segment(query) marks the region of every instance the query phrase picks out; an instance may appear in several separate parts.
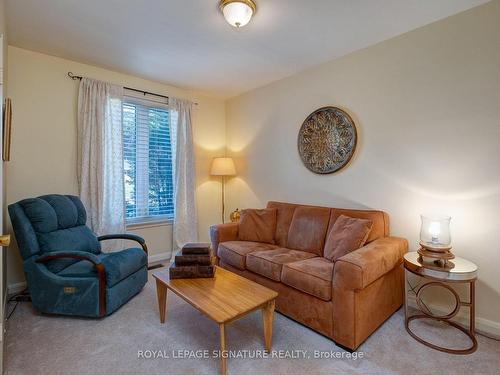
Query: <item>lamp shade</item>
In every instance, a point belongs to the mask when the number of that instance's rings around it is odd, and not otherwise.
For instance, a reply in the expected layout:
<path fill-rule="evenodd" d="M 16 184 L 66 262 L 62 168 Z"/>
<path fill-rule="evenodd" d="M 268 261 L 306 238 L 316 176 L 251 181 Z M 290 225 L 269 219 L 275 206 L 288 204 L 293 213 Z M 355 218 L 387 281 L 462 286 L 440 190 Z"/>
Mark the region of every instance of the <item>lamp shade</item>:
<path fill-rule="evenodd" d="M 234 162 L 232 158 L 224 157 L 214 158 L 212 162 L 211 171 L 211 176 L 232 176 L 236 175 L 236 171 Z"/>

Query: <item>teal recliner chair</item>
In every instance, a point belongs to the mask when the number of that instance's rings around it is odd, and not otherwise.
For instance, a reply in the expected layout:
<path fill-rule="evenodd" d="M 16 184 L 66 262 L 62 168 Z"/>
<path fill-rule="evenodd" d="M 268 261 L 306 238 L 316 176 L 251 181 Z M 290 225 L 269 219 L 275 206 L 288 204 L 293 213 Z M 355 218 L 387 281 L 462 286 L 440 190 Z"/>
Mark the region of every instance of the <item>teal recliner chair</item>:
<path fill-rule="evenodd" d="M 20 252 L 24 262 L 24 269 L 34 308 L 43 313 L 70 315 L 86 317 L 102 317 L 112 313 L 138 293 L 147 282 L 147 248 L 143 238 L 130 234 L 107 235 L 98 237 L 86 226 L 86 210 L 78 197 L 67 195 L 46 195 L 36 198 L 26 199 L 10 205 L 8 209 Z M 100 240 L 125 239 L 138 242 L 142 248 L 128 248 L 119 252 L 101 253 Z"/>

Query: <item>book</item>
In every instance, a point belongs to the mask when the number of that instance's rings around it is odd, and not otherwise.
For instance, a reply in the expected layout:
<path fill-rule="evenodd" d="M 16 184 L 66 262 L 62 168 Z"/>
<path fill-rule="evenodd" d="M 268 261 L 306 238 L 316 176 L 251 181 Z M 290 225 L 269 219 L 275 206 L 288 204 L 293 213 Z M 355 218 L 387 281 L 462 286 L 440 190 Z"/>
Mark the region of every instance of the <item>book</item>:
<path fill-rule="evenodd" d="M 174 263 L 173 262 L 169 268 L 169 275 L 170 279 L 196 278 L 210 278 L 214 277 L 215 269 L 215 265 L 203 266 L 198 265 L 184 266 L 179 266 Z"/>
<path fill-rule="evenodd" d="M 184 255 L 181 250 L 175 257 L 175 263 L 179 266 L 186 265 L 211 265 L 212 263 L 212 258 L 210 254 L 202 254 Z"/>
<path fill-rule="evenodd" d="M 210 254 L 210 244 L 208 243 L 188 243 L 183 246 L 181 250 L 183 255 L 206 254 Z"/>

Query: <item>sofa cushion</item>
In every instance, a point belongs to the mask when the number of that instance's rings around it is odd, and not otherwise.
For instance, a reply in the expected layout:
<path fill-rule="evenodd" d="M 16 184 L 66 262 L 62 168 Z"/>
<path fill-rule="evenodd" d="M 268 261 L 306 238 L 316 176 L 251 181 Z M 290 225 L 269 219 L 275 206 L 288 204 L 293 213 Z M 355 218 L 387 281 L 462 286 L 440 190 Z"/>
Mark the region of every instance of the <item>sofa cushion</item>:
<path fill-rule="evenodd" d="M 257 251 L 249 253 L 246 258 L 246 266 L 248 270 L 276 281 L 280 281 L 282 268 L 283 264 L 289 263 L 301 260 L 315 257 L 313 253 L 283 248 L 278 248 L 278 249 L 263 251 Z"/>
<path fill-rule="evenodd" d="M 371 220 L 365 219 L 353 218 L 342 215 L 337 218 L 335 223 L 332 227 L 327 237 L 324 250 L 324 257 L 332 261 L 335 261 L 339 258 L 353 251 L 358 249 L 364 245 L 374 224 Z"/>
<path fill-rule="evenodd" d="M 324 243 L 329 222 L 330 214 L 330 209 L 328 208 L 308 206 L 300 206 L 295 209 L 292 221 L 289 230 L 287 243 L 287 247 L 292 249 L 310 252 L 317 255 L 322 255 Z"/>
<path fill-rule="evenodd" d="M 324 300 L 327 301 L 331 300 L 332 294 L 332 283 L 334 263 L 322 257 L 316 257 L 308 259 L 285 264 L 283 267 L 281 277 L 281 282 L 294 288 Z"/>
<path fill-rule="evenodd" d="M 287 203 L 269 201 L 266 208 L 275 208 L 277 211 L 276 232 L 275 235 L 275 242 L 278 246 L 286 248 L 287 244 L 288 233 L 295 209 L 296 209 L 297 205 Z"/>
<path fill-rule="evenodd" d="M 245 241 L 261 242 L 266 243 L 274 244 L 274 238 L 276 227 L 276 209 L 269 208 L 265 209 L 245 209 L 241 211 L 238 234 L 240 240 Z"/>
<path fill-rule="evenodd" d="M 366 243 L 369 243 L 377 239 L 389 236 L 390 235 L 389 224 L 389 218 L 388 214 L 382 211 L 372 210 L 364 210 L 346 209 L 332 208 L 331 213 L 329 228 L 328 232 L 329 232 L 339 216 L 344 215 L 349 217 L 356 218 L 372 220 L 373 224 L 372 230 L 371 230 L 367 239 Z"/>
<path fill-rule="evenodd" d="M 231 265 L 241 270 L 245 270 L 246 266 L 246 255 L 251 252 L 255 251 L 259 251 L 272 250 L 277 248 L 277 246 L 269 244 L 256 242 L 244 241 L 228 241 L 226 242 L 220 243 L 217 251 L 218 257 L 226 263 Z"/>
<path fill-rule="evenodd" d="M 122 251 L 110 253 L 103 253 L 97 256 L 101 259 L 105 269 L 106 279 L 106 286 L 111 287 L 147 265 L 147 255 L 142 249 L 136 248 L 129 248 Z M 57 274 L 60 276 L 69 277 L 98 277 L 94 266 L 91 262 L 84 260 L 75 263 L 67 267 Z"/>

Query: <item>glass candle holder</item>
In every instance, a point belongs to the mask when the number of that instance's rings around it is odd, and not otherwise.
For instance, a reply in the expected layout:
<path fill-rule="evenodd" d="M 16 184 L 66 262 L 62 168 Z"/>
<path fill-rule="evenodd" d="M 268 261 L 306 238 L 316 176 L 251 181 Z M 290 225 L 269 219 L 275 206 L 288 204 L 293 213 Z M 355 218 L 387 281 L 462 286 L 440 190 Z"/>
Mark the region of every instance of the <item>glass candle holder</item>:
<path fill-rule="evenodd" d="M 434 214 L 430 215 L 421 215 L 421 221 L 420 242 L 422 246 L 437 249 L 447 249 L 451 248 L 450 223 L 451 217 L 444 215 L 437 215 Z"/>

